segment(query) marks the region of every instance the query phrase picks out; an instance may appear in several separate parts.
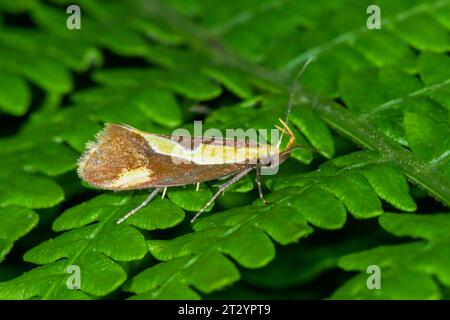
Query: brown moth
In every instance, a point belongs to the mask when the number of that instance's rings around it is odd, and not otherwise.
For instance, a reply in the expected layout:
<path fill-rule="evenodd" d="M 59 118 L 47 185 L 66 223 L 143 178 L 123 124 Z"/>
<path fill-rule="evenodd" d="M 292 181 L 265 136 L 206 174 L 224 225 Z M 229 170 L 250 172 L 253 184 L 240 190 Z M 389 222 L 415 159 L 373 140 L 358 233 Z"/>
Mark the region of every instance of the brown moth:
<path fill-rule="evenodd" d="M 256 170 L 256 182 L 261 200 L 265 202 L 261 186 L 261 168 L 271 167 L 280 164 L 286 160 L 295 147 L 295 137 L 287 123 L 292 103 L 292 98 L 295 88 L 295 83 L 290 95 L 285 121 L 281 120 L 282 128 L 276 126 L 281 132 L 289 137 L 289 141 L 284 149 L 280 151 L 279 146 L 256 143 L 244 140 L 207 137 L 173 136 L 150 133 L 122 124 L 107 124 L 104 130 L 97 135 L 95 142 L 90 142 L 78 162 L 78 174 L 81 179 L 98 188 L 108 190 L 132 190 L 154 188 L 153 192 L 149 195 L 145 201 L 122 217 L 116 223 L 121 223 L 145 206 L 162 190 L 164 196 L 168 187 L 196 184 L 198 189 L 199 183 L 218 179 L 233 176 L 230 180 L 221 185 L 219 189 L 198 213 L 192 218 L 191 223 L 207 208 L 211 205 L 216 198 L 230 186 L 253 170 Z M 299 72 L 296 79 L 301 75 L 311 60 L 310 58 Z"/>
<path fill-rule="evenodd" d="M 119 223 L 123 221 L 145 205 L 163 188 L 200 183 L 234 175 L 232 179 L 220 186 L 219 190 L 200 211 L 197 216 L 203 212 L 224 190 L 254 169 L 257 173 L 257 184 L 261 199 L 264 199 L 261 191 L 260 174 L 261 167 L 281 163 L 287 159 L 295 143 L 295 137 L 287 124 L 280 119 L 284 128 L 278 128 L 284 133 L 288 135 L 290 139 L 285 149 L 281 150 L 273 146 L 235 139 L 219 139 L 211 137 L 197 137 L 181 136 L 175 137 L 145 132 L 126 125 L 118 124 L 107 124 L 104 130 L 98 134 L 95 142 L 89 143 L 87 149 L 80 158 L 78 165 L 78 175 L 85 181 L 98 188 L 108 190 L 131 190 L 156 188 L 141 206 L 133 210 L 121 219 Z M 200 155 L 195 158 L 195 152 Z"/>

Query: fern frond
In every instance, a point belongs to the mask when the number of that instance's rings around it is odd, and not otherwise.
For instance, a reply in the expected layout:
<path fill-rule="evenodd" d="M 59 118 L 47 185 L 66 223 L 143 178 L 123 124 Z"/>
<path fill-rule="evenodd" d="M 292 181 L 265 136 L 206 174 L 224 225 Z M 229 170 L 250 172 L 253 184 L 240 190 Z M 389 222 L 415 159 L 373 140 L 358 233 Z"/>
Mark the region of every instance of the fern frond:
<path fill-rule="evenodd" d="M 24 257 L 25 261 L 43 265 L 15 279 L 0 284 L 0 298 L 7 299 L 28 299 L 32 298 L 51 299 L 69 299 L 84 295 L 68 288 L 66 283 L 69 276 L 67 269 L 71 266 L 77 266 L 81 272 L 80 276 L 81 292 L 89 296 L 103 296 L 113 291 L 126 280 L 126 272 L 117 261 L 130 261 L 142 259 L 146 253 L 145 237 L 135 228 L 131 224 L 150 230 L 172 227 L 183 220 L 184 215 L 183 211 L 166 200 L 157 200 L 144 209 L 138 216 L 134 217 L 126 224 L 116 225 L 117 219 L 144 200 L 142 196 L 134 197 L 112 194 L 106 194 L 97 197 L 85 203 L 69 209 L 54 221 L 53 226 L 54 231 L 67 231 L 61 235 L 44 242 L 27 252 Z M 11 292 L 11 286 L 16 286 L 22 289 Z M 41 281 L 35 282 L 37 276 Z"/>
<path fill-rule="evenodd" d="M 448 231 L 450 224 L 450 217 L 449 213 L 431 214 L 396 214 L 388 213 L 379 218 L 380 225 L 391 233 L 399 237 L 411 237 L 417 240 L 399 244 L 376 247 L 366 251 L 355 253 L 342 257 L 339 262 L 340 267 L 348 271 L 360 271 L 365 272 L 368 265 L 376 265 L 380 267 L 381 277 L 381 288 L 377 290 L 369 290 L 366 284 L 368 275 L 363 273 L 352 278 L 334 293 L 332 297 L 339 299 L 437 299 L 442 298 L 441 284 L 449 288 L 450 282 L 448 244 L 449 240 Z M 414 285 L 409 284 L 413 281 Z"/>

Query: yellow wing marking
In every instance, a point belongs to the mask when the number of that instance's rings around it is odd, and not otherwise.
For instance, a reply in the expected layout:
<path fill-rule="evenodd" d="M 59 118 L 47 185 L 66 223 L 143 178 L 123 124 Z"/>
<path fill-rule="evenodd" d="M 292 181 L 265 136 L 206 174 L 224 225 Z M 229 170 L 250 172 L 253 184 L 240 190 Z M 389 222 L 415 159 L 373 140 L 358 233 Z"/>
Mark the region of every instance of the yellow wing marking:
<path fill-rule="evenodd" d="M 157 153 L 182 159 L 198 164 L 208 165 L 219 164 L 225 164 L 242 163 L 253 159 L 256 164 L 256 160 L 262 157 L 266 157 L 270 155 L 278 152 L 278 148 L 265 145 L 256 147 L 237 148 L 234 146 L 206 144 L 201 144 L 194 149 L 186 148 L 178 143 L 177 141 L 156 135 L 141 132 L 140 134 L 144 137 L 151 147 Z"/>
<path fill-rule="evenodd" d="M 111 182 L 107 187 L 118 188 L 128 188 L 136 186 L 141 184 L 147 182 L 152 174 L 152 171 L 147 168 L 143 167 L 138 169 L 130 170 L 124 170 L 119 177 Z"/>

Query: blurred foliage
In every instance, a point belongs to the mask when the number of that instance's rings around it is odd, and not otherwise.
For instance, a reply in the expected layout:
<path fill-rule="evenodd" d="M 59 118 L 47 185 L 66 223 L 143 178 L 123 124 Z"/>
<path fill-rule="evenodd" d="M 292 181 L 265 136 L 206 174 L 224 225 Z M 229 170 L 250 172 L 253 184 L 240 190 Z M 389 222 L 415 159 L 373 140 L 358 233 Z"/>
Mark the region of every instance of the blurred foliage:
<path fill-rule="evenodd" d="M 4 0 L 0 2 L 0 281 L 0 299 L 77 299 L 278 298 L 347 298 L 372 299 L 443 298 L 450 285 L 448 269 L 448 207 L 450 203 L 450 0 L 321 0 L 143 1 L 77 0 L 81 10 L 81 30 L 66 29 L 66 7 L 75 1 Z M 295 150 L 276 176 L 263 177 L 269 206 L 262 205 L 248 176 L 217 200 L 213 208 L 192 226 L 188 218 L 205 204 L 216 188 L 217 182 L 202 184 L 199 193 L 191 186 L 170 189 L 166 200 L 157 199 L 121 226 L 114 221 L 142 201 L 147 192 L 101 192 L 81 183 L 75 172 L 79 155 L 105 122 L 122 122 L 150 132 L 169 133 L 175 128 L 192 129 L 193 120 L 204 120 L 203 128 L 271 128 L 283 116 L 298 70 L 310 58 L 314 58 L 294 92 L 290 121 L 298 142 L 308 148 Z M 375 264 L 382 268 L 382 290 L 366 289 L 366 267 Z M 366 26 L 368 4 L 379 4 L 383 23 L 381 30 L 369 30 Z M 68 267 L 74 265 L 81 268 L 81 289 L 67 289 Z"/>

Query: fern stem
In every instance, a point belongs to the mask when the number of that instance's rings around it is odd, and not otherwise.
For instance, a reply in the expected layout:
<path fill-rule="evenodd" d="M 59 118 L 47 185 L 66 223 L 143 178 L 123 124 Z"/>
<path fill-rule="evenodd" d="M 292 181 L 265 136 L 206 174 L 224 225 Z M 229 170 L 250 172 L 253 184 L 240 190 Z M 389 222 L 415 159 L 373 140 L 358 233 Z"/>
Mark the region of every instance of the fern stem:
<path fill-rule="evenodd" d="M 430 193 L 434 197 L 450 208 L 450 180 L 439 171 L 438 167 L 434 166 L 420 159 L 413 153 L 392 140 L 381 133 L 366 121 L 355 115 L 346 108 L 333 104 L 326 104 L 322 103 L 314 105 L 314 109 L 317 113 L 328 125 L 357 143 L 367 148 L 378 152 L 386 159 L 401 169 L 406 176 Z"/>

